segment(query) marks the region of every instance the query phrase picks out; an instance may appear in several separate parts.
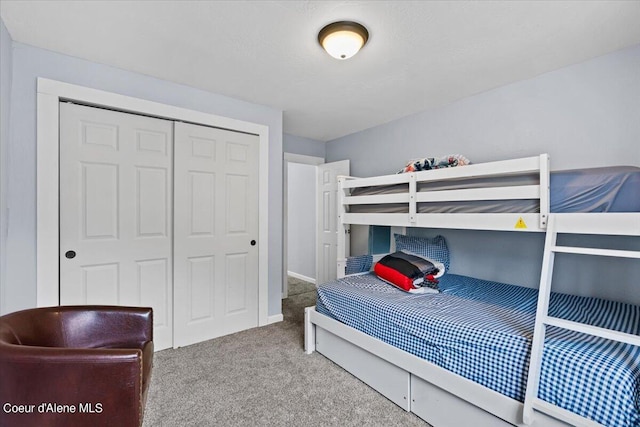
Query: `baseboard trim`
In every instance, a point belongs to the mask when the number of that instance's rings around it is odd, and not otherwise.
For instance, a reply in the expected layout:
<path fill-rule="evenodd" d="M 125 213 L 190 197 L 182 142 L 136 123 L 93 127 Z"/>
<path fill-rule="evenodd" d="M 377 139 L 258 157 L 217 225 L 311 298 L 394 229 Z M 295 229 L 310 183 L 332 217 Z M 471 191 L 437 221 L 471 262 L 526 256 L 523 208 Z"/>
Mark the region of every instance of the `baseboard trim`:
<path fill-rule="evenodd" d="M 304 275 L 289 271 L 287 271 L 287 275 L 301 280 L 315 284 L 316 284 L 316 280 L 313 278 L 305 276 Z"/>
<path fill-rule="evenodd" d="M 268 316 L 267 321 L 267 325 L 280 322 L 283 321 L 283 316 L 282 314 L 278 314 L 276 315 Z"/>

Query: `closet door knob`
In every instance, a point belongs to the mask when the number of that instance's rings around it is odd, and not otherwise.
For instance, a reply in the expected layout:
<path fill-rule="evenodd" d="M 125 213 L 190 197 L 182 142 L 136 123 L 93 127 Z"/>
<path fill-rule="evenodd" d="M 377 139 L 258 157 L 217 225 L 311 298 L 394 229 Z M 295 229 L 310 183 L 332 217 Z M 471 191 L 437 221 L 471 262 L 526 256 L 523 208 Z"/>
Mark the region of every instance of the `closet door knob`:
<path fill-rule="evenodd" d="M 75 258 L 76 254 L 76 252 L 72 250 L 70 250 L 65 253 L 65 257 L 68 259 L 72 259 Z"/>
<path fill-rule="evenodd" d="M 250 246 L 255 246 L 256 244 L 256 240 L 251 240 L 250 244 L 252 245 Z"/>

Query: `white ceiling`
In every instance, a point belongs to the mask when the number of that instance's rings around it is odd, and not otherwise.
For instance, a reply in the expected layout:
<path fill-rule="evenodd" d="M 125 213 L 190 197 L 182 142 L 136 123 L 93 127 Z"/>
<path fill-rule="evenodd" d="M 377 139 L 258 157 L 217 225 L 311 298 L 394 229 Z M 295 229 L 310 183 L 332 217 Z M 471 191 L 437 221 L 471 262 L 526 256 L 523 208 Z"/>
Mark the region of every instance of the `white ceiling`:
<path fill-rule="evenodd" d="M 20 42 L 283 110 L 285 133 L 326 141 L 519 80 L 524 79 L 640 43 L 640 1 L 180 1 L 0 1 L 0 14 L 14 41 Z M 355 20 L 365 25 L 370 33 L 369 42 L 359 54 L 347 61 L 337 61 L 326 54 L 317 43 L 317 33 L 324 25 L 337 20 Z"/>

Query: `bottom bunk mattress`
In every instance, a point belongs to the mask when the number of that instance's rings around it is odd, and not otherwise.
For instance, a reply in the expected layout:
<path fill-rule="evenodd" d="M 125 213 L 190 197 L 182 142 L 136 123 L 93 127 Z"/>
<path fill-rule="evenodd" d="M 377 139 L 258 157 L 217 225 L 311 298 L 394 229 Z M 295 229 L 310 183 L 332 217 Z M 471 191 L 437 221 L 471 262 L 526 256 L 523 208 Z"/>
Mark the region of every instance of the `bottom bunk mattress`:
<path fill-rule="evenodd" d="M 316 310 L 367 334 L 516 400 L 523 401 L 525 392 L 538 292 L 534 289 L 448 274 L 440 279 L 441 294 L 408 294 L 369 274 L 346 277 L 318 286 Z M 548 326 L 544 350 L 539 395 L 541 399 L 607 426 L 625 427 L 640 426 L 640 348 Z M 640 306 L 563 294 L 552 293 L 549 315 L 633 334 L 640 335 Z"/>

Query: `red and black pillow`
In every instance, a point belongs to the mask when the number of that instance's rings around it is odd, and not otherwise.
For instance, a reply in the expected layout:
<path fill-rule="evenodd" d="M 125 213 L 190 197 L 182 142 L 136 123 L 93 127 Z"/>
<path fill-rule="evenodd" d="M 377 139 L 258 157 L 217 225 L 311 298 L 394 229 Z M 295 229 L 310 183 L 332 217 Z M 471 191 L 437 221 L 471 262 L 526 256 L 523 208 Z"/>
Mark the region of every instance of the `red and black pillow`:
<path fill-rule="evenodd" d="M 445 267 L 442 263 L 436 262 L 405 251 L 399 251 L 385 256 L 378 262 L 374 265 L 374 271 L 378 277 L 387 282 L 392 284 L 405 291 L 410 292 L 425 292 L 430 288 L 434 288 L 433 284 L 437 284 L 436 278 L 444 274 Z"/>

